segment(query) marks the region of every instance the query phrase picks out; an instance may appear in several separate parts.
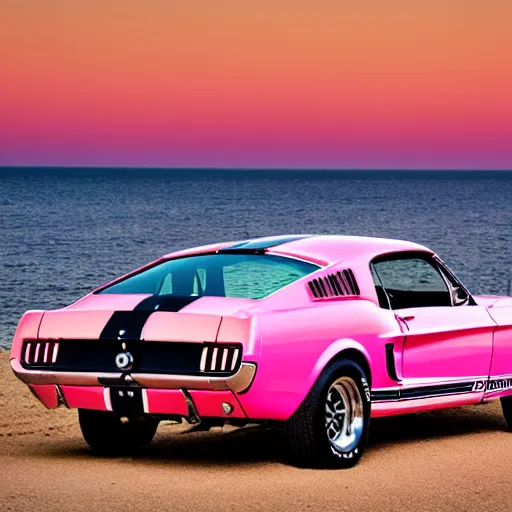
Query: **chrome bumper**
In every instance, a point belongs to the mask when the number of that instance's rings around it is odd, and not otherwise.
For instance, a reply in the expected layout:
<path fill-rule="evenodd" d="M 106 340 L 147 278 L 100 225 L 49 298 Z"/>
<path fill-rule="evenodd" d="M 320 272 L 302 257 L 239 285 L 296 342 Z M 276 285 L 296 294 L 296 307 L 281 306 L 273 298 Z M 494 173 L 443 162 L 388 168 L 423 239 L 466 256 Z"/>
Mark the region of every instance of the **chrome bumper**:
<path fill-rule="evenodd" d="M 243 362 L 238 372 L 228 377 L 210 377 L 177 375 L 133 373 L 125 376 L 121 373 L 67 372 L 59 372 L 35 370 L 28 370 L 22 367 L 18 359 L 11 359 L 10 364 L 15 375 L 26 384 L 45 384 L 91 386 L 105 385 L 102 380 L 111 382 L 117 380 L 121 382 L 136 384 L 146 388 L 175 389 L 212 390 L 218 391 L 230 390 L 236 393 L 240 393 L 247 390 L 253 381 L 257 366 L 253 363 Z"/>

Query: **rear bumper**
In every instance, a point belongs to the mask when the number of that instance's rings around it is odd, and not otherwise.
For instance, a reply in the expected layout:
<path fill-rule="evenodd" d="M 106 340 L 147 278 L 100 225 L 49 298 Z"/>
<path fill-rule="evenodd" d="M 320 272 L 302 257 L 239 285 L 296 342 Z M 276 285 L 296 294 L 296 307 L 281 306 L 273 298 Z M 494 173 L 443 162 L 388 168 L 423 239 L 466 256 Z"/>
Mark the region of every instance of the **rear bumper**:
<path fill-rule="evenodd" d="M 18 359 L 11 359 L 10 363 L 13 371 L 18 378 L 26 384 L 43 385 L 51 384 L 62 386 L 101 386 L 106 384 L 111 385 L 121 385 L 125 384 L 138 385 L 144 388 L 175 390 L 185 389 L 190 390 L 228 391 L 239 393 L 246 391 L 252 383 L 256 372 L 256 364 L 243 362 L 237 373 L 228 377 L 209 377 L 177 375 L 133 373 L 126 377 L 121 373 L 106 373 L 58 372 L 35 370 L 28 370 L 22 367 Z"/>
<path fill-rule="evenodd" d="M 55 408 L 61 405 L 71 408 L 79 408 L 108 411 L 112 410 L 110 387 L 141 388 L 144 413 L 150 414 L 185 417 L 193 423 L 205 417 L 226 418 L 247 418 L 236 394 L 248 390 L 255 376 L 257 366 L 253 363 L 242 363 L 238 372 L 230 377 L 205 377 L 181 375 L 149 374 L 134 373 L 126 376 L 120 373 L 90 373 L 31 370 L 23 368 L 18 359 L 10 359 L 11 366 L 16 376 L 30 387 L 35 396 L 48 408 Z"/>
<path fill-rule="evenodd" d="M 143 412 L 147 414 L 186 418 L 190 423 L 196 423 L 204 418 L 212 417 L 229 419 L 230 418 L 245 419 L 247 417 L 235 394 L 231 391 L 164 389 L 152 389 L 142 388 L 143 402 Z M 56 408 L 62 405 L 69 408 L 76 408 L 109 411 L 113 410 L 110 392 L 109 388 L 98 386 L 77 386 L 46 384 L 29 384 L 29 387 L 35 396 L 49 409 Z"/>

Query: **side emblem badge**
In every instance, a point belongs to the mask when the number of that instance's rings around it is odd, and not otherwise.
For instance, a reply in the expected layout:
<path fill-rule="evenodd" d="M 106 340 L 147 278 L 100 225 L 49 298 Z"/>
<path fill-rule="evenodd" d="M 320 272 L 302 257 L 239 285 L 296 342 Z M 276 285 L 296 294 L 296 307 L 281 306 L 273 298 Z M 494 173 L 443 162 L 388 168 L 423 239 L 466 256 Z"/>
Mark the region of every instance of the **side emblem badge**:
<path fill-rule="evenodd" d="M 133 358 L 132 354 L 129 352 L 121 352 L 116 356 L 115 361 L 117 368 L 121 370 L 121 371 L 125 371 L 130 370 L 133 366 L 134 361 Z"/>

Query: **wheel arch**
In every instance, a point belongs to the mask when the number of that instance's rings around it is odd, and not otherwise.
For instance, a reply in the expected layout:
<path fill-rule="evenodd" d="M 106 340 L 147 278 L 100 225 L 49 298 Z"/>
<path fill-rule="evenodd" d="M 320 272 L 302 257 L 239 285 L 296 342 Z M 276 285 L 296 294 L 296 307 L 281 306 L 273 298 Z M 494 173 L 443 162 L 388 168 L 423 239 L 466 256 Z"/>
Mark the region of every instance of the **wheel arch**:
<path fill-rule="evenodd" d="M 336 362 L 340 360 L 346 359 L 351 360 L 359 365 L 364 371 L 368 380 L 368 383 L 371 388 L 372 377 L 370 365 L 364 354 L 356 349 L 350 348 L 341 351 L 330 360 L 324 369 L 328 367 Z"/>
<path fill-rule="evenodd" d="M 370 389 L 372 382 L 371 359 L 364 346 L 355 340 L 351 339 L 343 339 L 335 342 L 326 349 L 319 358 L 314 368 L 312 378 L 310 383 L 312 388 L 324 370 L 337 361 L 343 359 L 348 359 L 353 361 L 359 365 L 365 371 Z"/>

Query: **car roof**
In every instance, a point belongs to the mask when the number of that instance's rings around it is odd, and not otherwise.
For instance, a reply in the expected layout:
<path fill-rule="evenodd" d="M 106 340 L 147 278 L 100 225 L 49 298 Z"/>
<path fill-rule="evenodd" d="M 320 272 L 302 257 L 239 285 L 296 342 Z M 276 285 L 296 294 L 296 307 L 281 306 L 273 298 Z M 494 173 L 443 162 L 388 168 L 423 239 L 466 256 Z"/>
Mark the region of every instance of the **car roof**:
<path fill-rule="evenodd" d="M 173 258 L 195 254 L 218 252 L 264 252 L 303 259 L 323 265 L 327 265 L 343 260 L 364 259 L 368 261 L 380 255 L 398 252 L 422 252 L 433 253 L 427 248 L 417 243 L 401 240 L 371 237 L 334 235 L 283 235 L 279 236 L 262 237 L 239 241 L 221 243 L 198 247 L 168 254 L 164 258 Z"/>
<path fill-rule="evenodd" d="M 332 235 L 318 235 L 311 237 L 305 238 L 271 248 L 270 252 L 313 260 L 329 264 L 344 260 L 364 259 L 369 261 L 377 256 L 397 252 L 412 252 L 419 251 L 433 253 L 422 245 L 407 241 L 372 237 Z"/>

